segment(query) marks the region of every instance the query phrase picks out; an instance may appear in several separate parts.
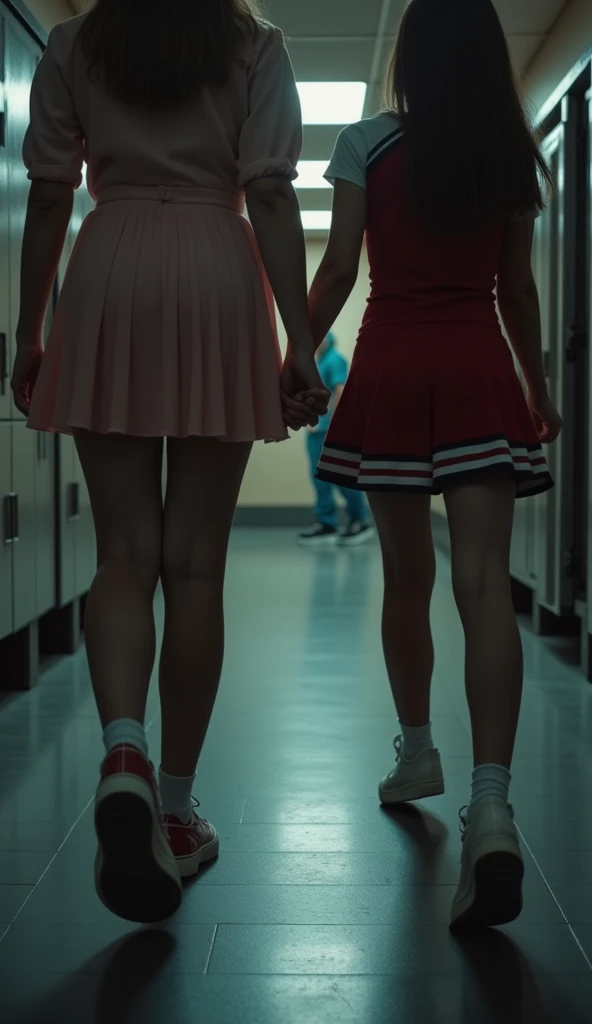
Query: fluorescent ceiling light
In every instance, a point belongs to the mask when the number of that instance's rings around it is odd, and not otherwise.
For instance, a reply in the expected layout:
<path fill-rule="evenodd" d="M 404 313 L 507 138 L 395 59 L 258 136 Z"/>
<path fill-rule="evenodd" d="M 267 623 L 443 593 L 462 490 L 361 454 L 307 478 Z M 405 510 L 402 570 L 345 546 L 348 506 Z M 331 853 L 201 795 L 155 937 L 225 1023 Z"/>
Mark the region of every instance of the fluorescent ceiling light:
<path fill-rule="evenodd" d="M 301 160 L 297 167 L 299 177 L 295 182 L 297 189 L 312 189 L 331 188 L 330 184 L 323 176 L 328 168 L 328 161 L 324 160 L 320 161 L 306 160 Z"/>
<path fill-rule="evenodd" d="M 301 213 L 302 222 L 304 230 L 319 230 L 328 231 L 331 226 L 332 215 L 330 210 L 303 210 Z"/>
<path fill-rule="evenodd" d="M 363 82 L 299 82 L 298 89 L 302 108 L 303 124 L 308 125 L 345 125 L 362 119 L 367 88 L 367 84 Z"/>

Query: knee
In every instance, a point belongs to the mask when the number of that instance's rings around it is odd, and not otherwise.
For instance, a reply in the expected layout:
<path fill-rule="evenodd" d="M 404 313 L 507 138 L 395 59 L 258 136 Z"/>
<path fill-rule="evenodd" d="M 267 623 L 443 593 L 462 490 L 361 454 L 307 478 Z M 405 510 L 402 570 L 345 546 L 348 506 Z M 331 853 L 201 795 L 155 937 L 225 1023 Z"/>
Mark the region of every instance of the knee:
<path fill-rule="evenodd" d="M 473 563 L 452 567 L 452 585 L 456 603 L 462 618 L 467 616 L 483 607 L 484 602 L 492 598 L 497 598 L 501 595 L 509 595 L 511 600 L 509 570 L 500 563 L 494 562 L 482 565 L 475 561 Z"/>
<path fill-rule="evenodd" d="M 385 588 L 391 596 L 399 596 L 403 599 L 430 602 L 435 580 L 435 559 L 432 553 L 426 553 L 419 557 L 412 557 L 390 554 L 383 551 L 383 560 L 385 583 Z"/>
<path fill-rule="evenodd" d="M 214 585 L 223 585 L 226 562 L 226 547 L 221 547 L 210 541 L 210 537 L 198 543 L 193 538 L 191 543 L 187 545 L 183 544 L 179 539 L 169 539 L 165 537 L 162 560 L 162 577 L 164 585 L 178 581 L 200 581 Z"/>
<path fill-rule="evenodd" d="M 99 553 L 99 568 L 108 567 L 113 568 L 118 567 L 122 570 L 132 573 L 140 584 L 154 594 L 161 574 L 161 549 L 160 538 L 151 536 L 144 536 L 140 533 L 131 541 L 125 537 L 111 539 Z"/>

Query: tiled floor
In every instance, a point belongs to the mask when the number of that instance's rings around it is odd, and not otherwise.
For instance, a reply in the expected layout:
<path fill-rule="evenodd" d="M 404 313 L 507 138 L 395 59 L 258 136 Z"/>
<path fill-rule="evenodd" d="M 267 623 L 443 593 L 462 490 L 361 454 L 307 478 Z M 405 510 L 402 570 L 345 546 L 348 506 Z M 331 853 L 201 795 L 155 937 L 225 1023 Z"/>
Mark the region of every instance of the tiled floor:
<path fill-rule="evenodd" d="M 376 781 L 391 765 L 395 723 L 379 647 L 380 566 L 376 548 L 318 553 L 296 549 L 289 534 L 249 532 L 235 534 L 227 589 L 228 651 L 222 692 L 201 768 L 199 791 L 203 809 L 221 830 L 222 857 L 187 889 L 183 910 L 166 927 L 139 929 L 110 917 L 93 894 L 91 803 L 101 748 L 83 654 L 53 665 L 36 691 L 0 705 L 0 996 L 1 1024 L 336 1024 L 532 1024 L 592 1022 L 592 688 L 548 644 L 525 633 L 527 684 L 514 776 L 513 797 L 527 857 L 526 906 L 517 925 L 458 942 L 447 928 L 460 851 L 457 812 L 468 796 L 470 746 L 462 683 L 462 637 L 451 595 L 447 560 L 442 557 L 433 613 L 438 659 L 432 718 L 447 770 L 447 795 L 392 816 L 381 811 L 376 800 Z M 157 697 L 152 692 L 150 739 L 158 757 Z"/>

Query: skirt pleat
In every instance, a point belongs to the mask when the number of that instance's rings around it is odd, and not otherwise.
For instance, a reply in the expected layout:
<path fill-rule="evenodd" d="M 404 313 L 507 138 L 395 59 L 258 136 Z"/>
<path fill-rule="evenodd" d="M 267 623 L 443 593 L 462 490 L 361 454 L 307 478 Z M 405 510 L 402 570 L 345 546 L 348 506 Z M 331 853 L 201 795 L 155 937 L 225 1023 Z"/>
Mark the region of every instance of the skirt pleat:
<path fill-rule="evenodd" d="M 286 438 L 279 387 L 281 363 L 273 301 L 250 226 L 244 218 L 230 209 L 198 203 L 159 202 L 140 199 L 104 203 L 88 216 L 81 229 L 65 277 L 32 402 L 29 424 L 34 429 L 71 433 L 77 430 L 145 436 L 205 436 L 231 441 L 282 440 Z"/>
<path fill-rule="evenodd" d="M 450 485 L 466 483 L 484 476 L 509 475 L 516 479 L 518 497 L 541 493 L 554 485 L 508 346 L 501 332 L 487 326 L 465 324 L 419 324 L 379 328 L 360 336 L 349 378 L 331 424 L 317 470 L 317 478 L 354 489 L 439 494 Z"/>

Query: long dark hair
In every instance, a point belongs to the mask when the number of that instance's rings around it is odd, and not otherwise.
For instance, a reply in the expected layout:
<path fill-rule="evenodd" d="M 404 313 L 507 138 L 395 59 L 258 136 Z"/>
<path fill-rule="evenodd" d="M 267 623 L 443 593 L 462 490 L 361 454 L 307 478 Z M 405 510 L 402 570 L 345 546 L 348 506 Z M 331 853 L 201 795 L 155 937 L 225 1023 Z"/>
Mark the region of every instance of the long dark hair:
<path fill-rule="evenodd" d="M 257 0 L 162 0 L 148 5 L 145 0 L 98 0 L 83 20 L 78 37 L 89 63 L 89 72 L 113 95 L 126 104 L 151 110 L 173 108 L 197 95 L 204 85 L 223 85 L 242 37 L 246 31 L 256 28 Z"/>
<path fill-rule="evenodd" d="M 506 38 L 491 0 L 410 0 L 401 20 L 399 32 L 387 74 L 386 91 L 387 108 L 397 112 L 402 121 L 408 148 L 408 186 L 421 212 L 434 227 L 457 233 L 469 230 L 488 220 L 543 209 L 546 187 L 552 188 L 552 177 L 535 138 L 514 77 Z"/>

